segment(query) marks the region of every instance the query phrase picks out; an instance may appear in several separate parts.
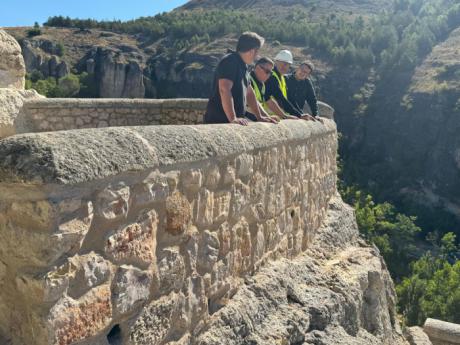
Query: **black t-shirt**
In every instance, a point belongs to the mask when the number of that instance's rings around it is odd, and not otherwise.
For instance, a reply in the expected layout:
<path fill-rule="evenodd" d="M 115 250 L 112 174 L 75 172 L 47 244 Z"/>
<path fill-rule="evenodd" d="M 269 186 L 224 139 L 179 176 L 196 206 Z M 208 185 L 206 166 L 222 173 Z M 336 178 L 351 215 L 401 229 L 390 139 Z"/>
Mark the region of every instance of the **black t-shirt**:
<path fill-rule="evenodd" d="M 281 108 L 287 113 L 296 116 L 300 117 L 302 114 L 302 110 L 291 104 L 287 98 L 285 98 L 282 92 L 277 78 L 272 74 L 269 79 L 265 83 L 266 90 L 265 93 L 265 100 L 268 101 L 272 96 Z M 281 76 L 280 72 L 275 67 L 273 73 L 277 73 L 279 77 Z"/>
<path fill-rule="evenodd" d="M 288 76 L 287 75 L 286 79 L 288 98 L 291 104 L 295 106 L 300 109 L 303 109 L 305 102 L 307 102 L 312 112 L 313 117 L 318 115 L 318 110 L 317 99 L 312 83 L 310 79 L 301 80 L 297 80 L 294 74 L 292 74 Z"/>
<path fill-rule="evenodd" d="M 209 99 L 204 119 L 206 123 L 228 123 L 228 119 L 224 111 L 219 90 L 219 79 L 227 79 L 232 81 L 233 85 L 231 91 L 235 110 L 237 117 L 244 117 L 246 112 L 246 97 L 249 80 L 248 70 L 247 66 L 238 53 L 233 52 L 223 57 L 216 69 L 212 89 L 212 93 Z"/>

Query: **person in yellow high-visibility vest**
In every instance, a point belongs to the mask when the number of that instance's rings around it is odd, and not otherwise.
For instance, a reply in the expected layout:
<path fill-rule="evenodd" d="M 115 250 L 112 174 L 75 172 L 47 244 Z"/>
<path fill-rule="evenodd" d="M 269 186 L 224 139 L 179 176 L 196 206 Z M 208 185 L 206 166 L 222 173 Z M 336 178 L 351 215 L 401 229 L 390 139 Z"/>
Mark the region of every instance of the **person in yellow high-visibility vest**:
<path fill-rule="evenodd" d="M 266 112 L 268 114 L 278 119 L 299 119 L 296 117 L 288 114 L 283 111 L 275 101 L 273 102 L 267 103 L 265 82 L 269 79 L 272 74 L 275 63 L 270 59 L 266 57 L 262 57 L 256 62 L 254 70 L 251 72 L 250 79 L 252 87 L 255 93 L 257 99 L 260 104 L 262 104 L 263 108 Z"/>
<path fill-rule="evenodd" d="M 265 84 L 266 87 L 265 94 L 266 103 L 270 109 L 279 107 L 287 114 L 303 119 L 316 121 L 316 119 L 309 114 L 305 114 L 288 100 L 286 80 L 284 76 L 290 71 L 290 68 L 293 63 L 293 58 L 292 53 L 288 50 L 282 50 L 275 56 L 275 65 L 273 69 L 272 74 Z"/>

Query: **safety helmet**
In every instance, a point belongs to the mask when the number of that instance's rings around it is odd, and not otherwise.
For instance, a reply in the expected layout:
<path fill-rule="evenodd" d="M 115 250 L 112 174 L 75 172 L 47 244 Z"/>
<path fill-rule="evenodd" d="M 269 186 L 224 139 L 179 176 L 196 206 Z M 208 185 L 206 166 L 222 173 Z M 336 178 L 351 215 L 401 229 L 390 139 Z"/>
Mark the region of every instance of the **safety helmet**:
<path fill-rule="evenodd" d="M 291 64 L 293 63 L 293 57 L 292 53 L 288 50 L 281 50 L 277 55 L 276 54 L 275 61 L 279 61 L 284 62 Z"/>

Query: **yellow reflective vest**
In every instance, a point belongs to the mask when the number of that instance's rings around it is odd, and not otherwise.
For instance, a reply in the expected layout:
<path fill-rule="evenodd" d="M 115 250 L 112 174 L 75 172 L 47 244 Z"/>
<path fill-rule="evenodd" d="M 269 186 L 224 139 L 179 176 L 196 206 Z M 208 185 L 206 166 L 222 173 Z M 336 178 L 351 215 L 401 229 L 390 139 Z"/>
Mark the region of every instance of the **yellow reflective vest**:
<path fill-rule="evenodd" d="M 280 76 L 279 77 L 275 70 L 274 71 L 273 69 L 272 74 L 277 80 L 279 84 L 280 89 L 284 97 L 287 99 L 287 86 L 286 81 L 284 75 L 280 74 Z"/>
<path fill-rule="evenodd" d="M 256 96 L 257 101 L 262 104 L 264 104 L 265 85 L 266 84 L 262 83 L 262 89 L 260 89 L 257 82 L 251 74 L 250 78 L 251 80 L 251 84 Z"/>

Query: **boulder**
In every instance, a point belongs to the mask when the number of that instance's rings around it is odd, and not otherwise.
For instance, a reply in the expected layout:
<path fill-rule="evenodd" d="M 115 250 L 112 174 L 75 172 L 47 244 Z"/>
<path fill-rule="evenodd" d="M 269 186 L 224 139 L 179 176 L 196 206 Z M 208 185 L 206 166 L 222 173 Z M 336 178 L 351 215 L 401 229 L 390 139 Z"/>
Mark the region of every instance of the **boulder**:
<path fill-rule="evenodd" d="M 12 88 L 21 90 L 24 89 L 25 83 L 25 73 L 26 75 L 24 60 L 21 53 L 21 49 L 17 41 L 3 30 L 0 30 L 0 88 Z"/>

